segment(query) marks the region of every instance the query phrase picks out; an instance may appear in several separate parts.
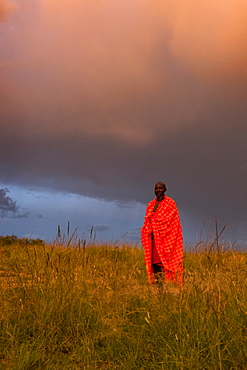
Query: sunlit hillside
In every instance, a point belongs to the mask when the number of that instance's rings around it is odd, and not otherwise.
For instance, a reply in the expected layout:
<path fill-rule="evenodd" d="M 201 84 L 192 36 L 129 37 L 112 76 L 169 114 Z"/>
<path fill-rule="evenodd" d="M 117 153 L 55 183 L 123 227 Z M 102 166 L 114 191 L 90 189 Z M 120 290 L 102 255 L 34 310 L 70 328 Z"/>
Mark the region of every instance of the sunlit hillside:
<path fill-rule="evenodd" d="M 185 268 L 184 285 L 181 289 L 175 285 L 165 283 L 159 286 L 150 286 L 147 282 L 142 249 L 125 246 L 115 247 L 106 245 L 69 247 L 65 246 L 22 245 L 15 243 L 8 245 L 2 245 L 0 253 L 0 315 L 1 319 L 0 338 L 0 368 L 4 370 L 39 369 L 188 369 L 247 369 L 247 255 L 240 252 L 203 249 L 198 253 L 185 253 Z"/>

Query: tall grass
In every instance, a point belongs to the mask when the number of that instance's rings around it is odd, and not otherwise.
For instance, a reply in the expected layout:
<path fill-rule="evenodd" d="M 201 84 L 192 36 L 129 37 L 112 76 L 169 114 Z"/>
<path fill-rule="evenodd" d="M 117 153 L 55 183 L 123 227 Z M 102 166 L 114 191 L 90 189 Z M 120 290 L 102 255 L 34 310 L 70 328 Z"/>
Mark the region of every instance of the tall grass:
<path fill-rule="evenodd" d="M 185 254 L 185 275 L 183 289 L 171 284 L 164 284 L 160 286 L 148 286 L 142 250 L 129 247 L 116 248 L 102 245 L 81 248 L 52 246 L 33 246 L 21 247 L 17 244 L 1 248 L 0 257 L 0 316 L 1 320 L 0 333 L 0 369 L 22 370 L 37 369 L 217 369 L 247 369 L 247 255 L 239 252 L 205 251 Z"/>

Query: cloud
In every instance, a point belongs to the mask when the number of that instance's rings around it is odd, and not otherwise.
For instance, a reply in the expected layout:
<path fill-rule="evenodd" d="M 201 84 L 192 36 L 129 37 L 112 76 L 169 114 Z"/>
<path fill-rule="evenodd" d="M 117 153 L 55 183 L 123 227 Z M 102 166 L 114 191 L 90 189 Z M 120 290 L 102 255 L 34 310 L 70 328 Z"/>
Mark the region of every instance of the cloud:
<path fill-rule="evenodd" d="M 12 214 L 16 214 L 18 212 L 19 206 L 17 206 L 16 201 L 15 201 L 10 197 L 6 194 L 10 191 L 9 190 L 5 188 L 6 189 L 0 189 L 0 216 L 3 217 L 7 217 L 10 211 Z"/>
<path fill-rule="evenodd" d="M 247 55 L 245 35 L 247 30 L 247 26 L 246 22 L 247 16 L 247 5 L 245 0 L 230 0 L 226 2 L 223 0 L 216 1 L 211 0 L 198 2 L 190 1 L 180 4 L 180 8 L 174 28 L 174 34 L 171 43 L 173 53 L 200 77 L 211 81 L 217 77 L 229 78 L 233 80 L 241 76 L 245 68 L 245 62 Z"/>
<path fill-rule="evenodd" d="M 8 19 L 11 13 L 15 11 L 18 8 L 16 3 L 12 2 L 10 2 L 7 0 L 0 0 L 0 22 L 6 22 Z"/>
<path fill-rule="evenodd" d="M 146 145 L 155 138 L 155 132 L 164 121 L 169 130 L 175 125 L 184 125 L 193 113 L 187 106 L 192 104 L 199 94 L 191 88 L 191 95 L 186 94 L 187 85 L 196 85 L 195 80 L 188 81 L 180 66 L 174 61 L 169 46 L 170 26 L 161 31 L 154 16 L 149 21 L 147 11 L 143 12 L 141 3 L 134 4 L 130 1 L 120 2 L 119 7 L 115 7 L 113 1 L 103 1 L 99 7 L 83 2 L 76 1 L 72 7 L 65 2 L 63 6 L 53 1 L 45 1 L 40 4 L 39 17 L 33 30 L 33 20 L 25 23 L 24 34 L 26 42 L 17 61 L 22 77 L 17 86 L 16 79 L 9 90 L 7 116 L 11 115 L 13 103 L 16 108 L 16 117 L 20 114 L 25 118 L 24 131 L 31 132 L 36 127 L 36 134 L 42 138 L 48 135 L 65 135 L 72 130 L 80 135 L 90 138 L 95 136 L 140 146 Z M 86 14 L 82 23 L 81 14 Z M 13 46 L 17 40 L 12 39 Z M 44 122 L 53 122 L 45 125 Z"/>
<path fill-rule="evenodd" d="M 31 212 L 23 212 L 25 213 L 20 213 L 14 214 L 10 217 L 13 218 L 18 218 L 19 219 L 24 218 L 28 218 L 28 217 L 30 213 Z"/>
<path fill-rule="evenodd" d="M 29 214 L 29 212 L 20 213 L 20 207 L 16 204 L 18 203 L 9 196 L 6 194 L 10 192 L 7 188 L 3 188 L 5 189 L 0 189 L 0 217 L 3 218 L 9 217 L 12 218 L 27 218 Z"/>
<path fill-rule="evenodd" d="M 132 199 L 132 201 L 122 200 L 116 200 L 115 203 L 120 209 L 132 209 L 136 208 L 137 204 L 134 203 Z"/>
<path fill-rule="evenodd" d="M 35 216 L 40 219 L 44 217 L 43 216 L 40 212 L 39 214 L 36 214 Z"/>
<path fill-rule="evenodd" d="M 120 208 L 123 203 L 135 201 L 145 203 L 153 197 L 153 186 L 156 181 L 164 181 L 168 187 L 168 194 L 175 197 L 180 207 L 195 218 L 220 216 L 230 223 L 246 219 L 246 201 L 245 190 L 247 181 L 246 158 L 246 46 L 246 0 L 224 0 L 180 1 L 122 0 L 116 4 L 115 0 L 105 0 L 101 2 L 44 0 L 35 2 L 22 2 L 15 14 L 15 28 L 11 22 L 5 23 L 0 43 L 2 84 L 0 88 L 1 114 L 2 119 L 0 153 L 1 157 L 0 172 L 2 181 L 30 186 L 41 186 L 98 198 L 117 201 Z"/>

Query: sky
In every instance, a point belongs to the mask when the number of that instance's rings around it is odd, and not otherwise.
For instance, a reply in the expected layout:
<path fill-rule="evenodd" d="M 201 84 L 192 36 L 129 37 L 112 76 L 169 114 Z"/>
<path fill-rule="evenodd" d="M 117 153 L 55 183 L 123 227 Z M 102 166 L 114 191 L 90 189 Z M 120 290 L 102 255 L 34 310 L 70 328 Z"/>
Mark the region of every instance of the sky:
<path fill-rule="evenodd" d="M 48 240 L 54 240 L 59 224 L 65 234 L 68 221 L 72 230 L 77 229 L 78 238 L 88 237 L 93 225 L 97 240 L 108 240 L 112 242 L 138 241 L 147 202 L 154 198 L 154 184 L 158 181 L 166 182 L 167 194 L 176 201 L 180 214 L 185 242 L 196 243 L 214 231 L 216 218 L 220 230 L 227 225 L 226 241 L 247 247 L 247 101 L 247 0 L 117 0 L 0 0 L 0 235 L 35 236 Z"/>

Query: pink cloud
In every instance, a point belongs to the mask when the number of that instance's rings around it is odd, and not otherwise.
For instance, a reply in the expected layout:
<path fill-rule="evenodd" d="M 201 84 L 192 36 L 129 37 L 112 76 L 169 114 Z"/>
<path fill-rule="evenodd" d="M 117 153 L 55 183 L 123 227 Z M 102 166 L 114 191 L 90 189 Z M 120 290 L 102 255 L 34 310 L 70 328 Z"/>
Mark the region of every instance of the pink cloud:
<path fill-rule="evenodd" d="M 18 8 L 17 4 L 15 2 L 11 2 L 7 0 L 0 0 L 0 22 L 6 22 L 11 14 L 13 12 Z"/>

